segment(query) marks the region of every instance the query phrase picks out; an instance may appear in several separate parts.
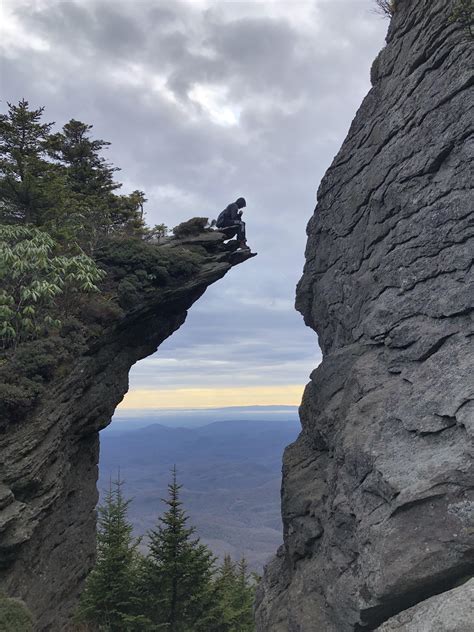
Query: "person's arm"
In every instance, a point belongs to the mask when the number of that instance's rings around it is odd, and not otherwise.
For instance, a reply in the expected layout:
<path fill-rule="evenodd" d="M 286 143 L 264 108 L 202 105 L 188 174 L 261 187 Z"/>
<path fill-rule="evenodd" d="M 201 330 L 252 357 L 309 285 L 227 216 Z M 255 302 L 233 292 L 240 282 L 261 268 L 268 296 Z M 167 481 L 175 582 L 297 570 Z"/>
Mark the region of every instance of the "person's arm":
<path fill-rule="evenodd" d="M 228 206 L 229 212 L 229 217 L 230 219 L 233 223 L 237 223 L 241 221 L 241 216 L 239 213 L 239 207 L 234 203 L 233 203 Z"/>

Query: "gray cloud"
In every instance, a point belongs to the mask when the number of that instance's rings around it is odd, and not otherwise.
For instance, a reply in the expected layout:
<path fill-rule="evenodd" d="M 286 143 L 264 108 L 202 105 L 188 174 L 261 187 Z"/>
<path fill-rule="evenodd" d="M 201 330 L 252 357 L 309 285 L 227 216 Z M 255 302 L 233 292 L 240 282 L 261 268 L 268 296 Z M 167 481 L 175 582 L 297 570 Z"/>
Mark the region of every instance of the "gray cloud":
<path fill-rule="evenodd" d="M 279 2 L 152 2 L 67 1 L 44 0 L 34 5 L 22 0 L 7 0 L 10 34 L 5 38 L 1 71 L 2 95 L 10 102 L 25 96 L 34 105 L 46 105 L 46 118 L 60 125 L 73 117 L 93 124 L 96 135 L 112 142 L 107 157 L 120 168 L 125 191 L 140 188 L 148 193 L 148 222 L 164 222 L 171 226 L 195 214 L 215 216 L 228 202 L 243 194 L 249 199 L 246 214 L 250 242 L 260 256 L 233 271 L 226 279 L 210 290 L 192 310 L 187 325 L 161 347 L 158 357 L 164 362 L 143 361 L 132 374 L 133 386 L 208 385 L 231 379 L 231 384 L 273 384 L 303 382 L 319 358 L 315 334 L 305 329 L 300 317 L 292 310 L 294 287 L 302 271 L 306 223 L 314 208 L 317 187 L 345 135 L 353 115 L 368 88 L 370 63 L 382 45 L 386 24 L 370 12 L 372 0 L 342 0 L 289 3 Z M 212 359 L 227 364 L 212 365 Z"/>

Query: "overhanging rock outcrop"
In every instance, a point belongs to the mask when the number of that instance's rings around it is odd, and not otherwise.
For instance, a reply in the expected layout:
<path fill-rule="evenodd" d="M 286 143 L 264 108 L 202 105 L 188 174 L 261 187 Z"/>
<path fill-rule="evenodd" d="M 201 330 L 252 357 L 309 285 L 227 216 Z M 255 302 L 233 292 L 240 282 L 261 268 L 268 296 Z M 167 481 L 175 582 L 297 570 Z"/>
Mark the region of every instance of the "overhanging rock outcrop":
<path fill-rule="evenodd" d="M 474 222 L 472 184 L 474 43 L 460 23 L 449 21 L 456 3 L 448 0 L 397 0 L 386 44 L 372 67 L 373 87 L 360 108 L 341 149 L 320 185 L 315 213 L 309 222 L 305 269 L 297 291 L 297 308 L 319 337 L 324 359 L 307 384 L 300 411 L 303 432 L 284 454 L 282 497 L 284 545 L 268 566 L 257 598 L 257 629 L 261 632 L 353 632 L 357 630 L 466 630 L 459 622 L 459 603 L 463 602 L 463 617 L 473 622 L 472 585 L 466 585 L 474 570 L 472 439 L 474 420 L 473 371 L 473 284 Z M 431 603 L 450 625 L 416 627 Z"/>
<path fill-rule="evenodd" d="M 158 245 L 150 245 L 127 239 L 106 244 L 97 255 L 99 263 L 107 272 L 102 294 L 85 302 L 78 318 L 68 321 L 56 336 L 22 345 L 12 354 L 7 354 L 0 366 L 3 384 L 0 390 L 0 589 L 10 596 L 23 599 L 35 618 L 35 632 L 67 629 L 67 622 L 76 604 L 80 588 L 94 561 L 99 445 L 99 431 L 109 424 L 115 408 L 128 390 L 128 372 L 134 363 L 150 354 L 185 321 L 187 311 L 212 283 L 223 277 L 233 267 L 255 255 L 245 251 L 233 251 L 234 241 L 224 245 L 224 234 L 208 230 L 203 233 L 185 235 Z"/>

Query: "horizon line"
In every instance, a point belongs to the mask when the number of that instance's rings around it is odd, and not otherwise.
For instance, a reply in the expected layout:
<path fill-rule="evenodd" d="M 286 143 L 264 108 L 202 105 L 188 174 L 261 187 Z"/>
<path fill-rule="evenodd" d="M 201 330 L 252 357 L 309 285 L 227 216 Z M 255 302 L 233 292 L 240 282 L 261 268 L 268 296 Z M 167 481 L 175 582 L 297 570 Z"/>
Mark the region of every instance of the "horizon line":
<path fill-rule="evenodd" d="M 171 410 L 188 409 L 195 410 L 231 407 L 274 406 L 298 406 L 302 399 L 304 384 L 287 384 L 278 386 L 259 386 L 199 388 L 151 389 L 137 389 L 129 391 L 116 410 Z"/>
<path fill-rule="evenodd" d="M 272 409 L 276 411 L 283 409 L 297 409 L 300 405 L 292 404 L 276 404 L 272 405 L 262 404 L 256 404 L 254 405 L 244 405 L 220 406 L 198 407 L 185 407 L 181 408 L 173 407 L 147 407 L 137 408 L 117 407 L 114 415 L 118 413 L 153 412 L 190 412 L 219 411 L 236 410 L 241 411 L 245 410 L 252 411 L 256 409 Z"/>

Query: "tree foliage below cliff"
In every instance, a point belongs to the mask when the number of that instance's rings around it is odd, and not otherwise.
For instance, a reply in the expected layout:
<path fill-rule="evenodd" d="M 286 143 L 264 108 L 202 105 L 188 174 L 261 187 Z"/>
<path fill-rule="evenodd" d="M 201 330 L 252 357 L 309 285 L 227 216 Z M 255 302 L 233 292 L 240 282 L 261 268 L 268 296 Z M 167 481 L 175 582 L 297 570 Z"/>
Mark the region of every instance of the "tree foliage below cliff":
<path fill-rule="evenodd" d="M 212 551 L 195 536 L 195 528 L 188 525 L 188 518 L 180 500 L 180 489 L 175 470 L 168 488 L 167 509 L 159 519 L 155 529 L 149 532 L 149 553 L 143 556 L 138 550 L 139 540 L 133 537 L 131 525 L 126 515 L 130 501 L 124 498 L 122 490 L 123 482 L 118 480 L 112 484 L 99 511 L 97 550 L 97 564 L 88 577 L 77 614 L 77 620 L 93 630 L 117 632 L 172 630 L 176 632 L 250 632 L 254 631 L 253 608 L 256 578 L 248 573 L 245 560 L 235 563 L 227 556 L 218 569 Z"/>

